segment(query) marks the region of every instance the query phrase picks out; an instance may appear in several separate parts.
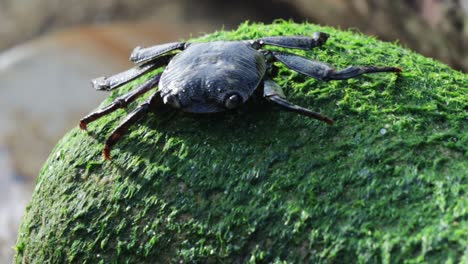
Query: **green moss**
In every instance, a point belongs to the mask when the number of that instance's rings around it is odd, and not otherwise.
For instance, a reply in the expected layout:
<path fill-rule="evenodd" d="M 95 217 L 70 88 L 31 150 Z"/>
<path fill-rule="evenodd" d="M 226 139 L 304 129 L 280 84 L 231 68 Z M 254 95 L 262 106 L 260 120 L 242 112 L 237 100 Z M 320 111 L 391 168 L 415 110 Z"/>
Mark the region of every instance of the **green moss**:
<path fill-rule="evenodd" d="M 278 109 L 256 98 L 238 111 L 209 116 L 202 116 L 173 113 L 166 115 L 151 114 L 114 148 L 112 162 L 104 161 L 100 153 L 106 136 L 122 119 L 129 110 L 121 110 L 89 125 L 90 135 L 75 128 L 59 142 L 39 175 L 36 188 L 20 230 L 17 245 L 17 262 L 137 263 L 142 262 L 267 262 L 350 263 L 354 262 L 413 263 L 454 263 L 466 261 L 468 257 L 467 190 L 468 150 L 467 118 L 468 76 L 394 44 L 382 42 L 355 32 L 341 31 L 328 27 L 280 21 L 271 25 L 245 23 L 233 32 L 216 32 L 194 41 L 248 39 L 272 35 L 310 35 L 315 31 L 324 31 L 333 35 L 325 46 L 314 50 L 293 52 L 329 63 L 341 68 L 351 65 L 373 64 L 404 67 L 403 74 L 374 74 L 344 81 L 320 82 L 291 71 L 282 66 L 277 80 L 292 102 L 324 113 L 338 121 L 332 126 Z M 138 80 L 112 94 L 103 104 L 124 93 L 143 80 Z"/>

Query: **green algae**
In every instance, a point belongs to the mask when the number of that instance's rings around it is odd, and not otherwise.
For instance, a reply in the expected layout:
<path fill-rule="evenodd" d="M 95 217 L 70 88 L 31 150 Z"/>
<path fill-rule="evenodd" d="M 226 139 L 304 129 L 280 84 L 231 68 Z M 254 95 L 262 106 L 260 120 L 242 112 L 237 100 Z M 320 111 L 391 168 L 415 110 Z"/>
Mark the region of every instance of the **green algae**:
<path fill-rule="evenodd" d="M 467 122 L 468 76 L 392 43 L 385 43 L 359 33 L 312 25 L 279 21 L 271 25 L 245 23 L 233 32 L 220 31 L 191 41 L 232 40 L 249 39 L 272 35 L 310 35 L 316 31 L 328 32 L 332 36 L 324 47 L 294 53 L 327 62 L 341 68 L 351 65 L 381 65 L 404 67 L 403 74 L 373 74 L 345 81 L 321 82 L 291 71 L 279 64 L 280 72 L 276 79 L 292 102 L 319 111 L 337 120 L 333 126 L 280 110 L 255 97 L 238 111 L 208 116 L 189 115 L 181 113 L 151 114 L 115 147 L 112 162 L 103 161 L 101 152 L 106 136 L 130 110 L 120 110 L 91 124 L 89 134 L 75 128 L 59 142 L 39 175 L 33 197 L 19 231 L 16 262 L 53 263 L 71 262 L 86 263 L 199 262 L 306 263 L 466 263 L 468 256 L 467 196 L 468 144 Z M 145 76 L 111 94 L 104 105 L 149 77 Z"/>

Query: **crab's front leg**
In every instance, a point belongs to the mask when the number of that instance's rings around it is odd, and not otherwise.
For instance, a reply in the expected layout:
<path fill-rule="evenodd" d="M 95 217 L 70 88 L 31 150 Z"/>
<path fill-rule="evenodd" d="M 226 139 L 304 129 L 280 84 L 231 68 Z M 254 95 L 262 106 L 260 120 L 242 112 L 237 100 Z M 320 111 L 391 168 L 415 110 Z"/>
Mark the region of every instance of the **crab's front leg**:
<path fill-rule="evenodd" d="M 293 112 L 325 122 L 328 124 L 333 124 L 333 120 L 316 112 L 314 112 L 306 108 L 299 106 L 293 104 L 288 101 L 287 100 L 281 87 L 271 79 L 267 79 L 263 81 L 264 87 L 263 96 L 269 101 L 279 106 L 285 110 Z"/>
<path fill-rule="evenodd" d="M 174 57 L 173 51 L 179 50 L 183 50 L 188 44 L 181 42 L 175 42 L 171 43 L 163 44 L 146 48 L 136 47 L 133 51 L 130 57 L 131 61 L 138 65 L 135 67 L 123 72 L 107 77 L 99 77 L 92 80 L 93 87 L 98 90 L 109 91 L 116 89 L 148 72 L 168 64 L 170 60 Z"/>
<path fill-rule="evenodd" d="M 147 114 L 150 109 L 155 110 L 160 110 L 164 107 L 164 103 L 161 97 L 160 91 L 158 91 L 150 97 L 146 102 L 140 105 L 136 108 L 126 117 L 124 121 L 121 122 L 119 126 L 112 131 L 110 136 L 106 140 L 104 148 L 102 152 L 105 159 L 110 160 L 111 157 L 110 154 L 112 148 L 120 139 L 127 131 L 129 127 L 138 122 L 143 116 Z"/>
<path fill-rule="evenodd" d="M 104 116 L 117 110 L 117 109 L 124 108 L 141 96 L 145 93 L 154 88 L 158 85 L 161 75 L 162 74 L 158 74 L 151 78 L 133 90 L 126 94 L 117 98 L 110 104 L 96 111 L 89 114 L 80 120 L 79 126 L 82 130 L 86 130 L 89 123 L 94 121 Z"/>

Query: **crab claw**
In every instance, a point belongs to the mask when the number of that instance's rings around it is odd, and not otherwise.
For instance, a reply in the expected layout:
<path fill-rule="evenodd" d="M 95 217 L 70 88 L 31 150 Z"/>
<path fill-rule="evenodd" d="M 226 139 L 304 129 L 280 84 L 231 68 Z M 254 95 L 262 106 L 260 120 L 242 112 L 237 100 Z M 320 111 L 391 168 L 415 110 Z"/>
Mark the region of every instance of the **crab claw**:
<path fill-rule="evenodd" d="M 163 99 L 164 104 L 168 104 L 175 108 L 181 108 L 180 100 L 179 100 L 177 96 L 173 94 L 166 95 Z"/>
<path fill-rule="evenodd" d="M 321 45 L 325 43 L 328 39 L 330 35 L 326 33 L 322 32 L 316 32 L 313 34 L 313 38 L 317 43 L 317 45 Z"/>

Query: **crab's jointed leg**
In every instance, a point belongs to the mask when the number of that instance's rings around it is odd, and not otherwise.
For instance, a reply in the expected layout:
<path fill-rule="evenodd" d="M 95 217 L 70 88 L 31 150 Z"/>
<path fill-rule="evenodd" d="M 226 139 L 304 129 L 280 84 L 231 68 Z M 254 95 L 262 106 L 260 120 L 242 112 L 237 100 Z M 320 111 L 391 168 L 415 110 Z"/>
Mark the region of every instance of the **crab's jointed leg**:
<path fill-rule="evenodd" d="M 306 50 L 323 45 L 327 41 L 329 34 L 321 32 L 315 32 L 312 37 L 296 36 L 279 36 L 267 37 L 261 38 L 253 42 L 259 44 L 258 46 L 269 45 L 295 49 L 302 49 Z"/>
<path fill-rule="evenodd" d="M 167 55 L 158 57 L 157 59 L 150 62 L 141 66 L 137 66 L 126 71 L 107 77 L 99 77 L 92 80 L 93 87 L 98 90 L 109 91 L 116 89 L 148 72 L 161 67 L 168 64 L 170 60 L 174 55 L 170 54 L 172 55 Z"/>
<path fill-rule="evenodd" d="M 263 95 L 267 100 L 276 104 L 282 108 L 287 111 L 295 112 L 308 117 L 314 118 L 327 123 L 328 124 L 333 124 L 333 120 L 316 112 L 314 112 L 306 108 L 301 107 L 293 104 L 288 101 L 287 100 L 280 86 L 276 83 L 270 79 L 266 79 L 264 82 L 264 90 Z"/>
<path fill-rule="evenodd" d="M 158 85 L 161 75 L 162 74 L 158 74 L 145 82 L 133 90 L 126 94 L 115 99 L 112 103 L 105 107 L 89 114 L 80 120 L 79 125 L 81 129 L 86 130 L 88 124 L 93 121 L 116 110 L 120 108 L 124 108 L 136 99 L 145 93 Z"/>
<path fill-rule="evenodd" d="M 173 42 L 171 43 L 163 44 L 145 48 L 140 47 L 136 47 L 131 54 L 130 60 L 136 64 L 140 65 L 151 61 L 166 53 L 177 50 L 182 50 L 186 47 L 186 43 L 182 42 Z"/>
<path fill-rule="evenodd" d="M 164 104 L 159 91 L 154 94 L 144 103 L 140 105 L 136 108 L 121 122 L 119 126 L 114 129 L 111 134 L 107 139 L 105 143 L 105 146 L 102 152 L 105 159 L 110 160 L 110 153 L 112 148 L 127 131 L 129 128 L 131 126 L 137 122 L 151 109 L 156 109 L 160 108 L 164 106 Z"/>
<path fill-rule="evenodd" d="M 277 60 L 285 64 L 289 68 L 305 75 L 313 77 L 317 79 L 326 81 L 333 80 L 340 80 L 352 78 L 366 73 L 391 72 L 401 72 L 403 69 L 396 67 L 387 67 L 365 66 L 351 66 L 347 68 L 340 70 L 336 70 L 328 64 L 318 61 L 311 60 L 307 58 L 293 54 L 285 52 L 271 52 L 270 54 Z"/>

